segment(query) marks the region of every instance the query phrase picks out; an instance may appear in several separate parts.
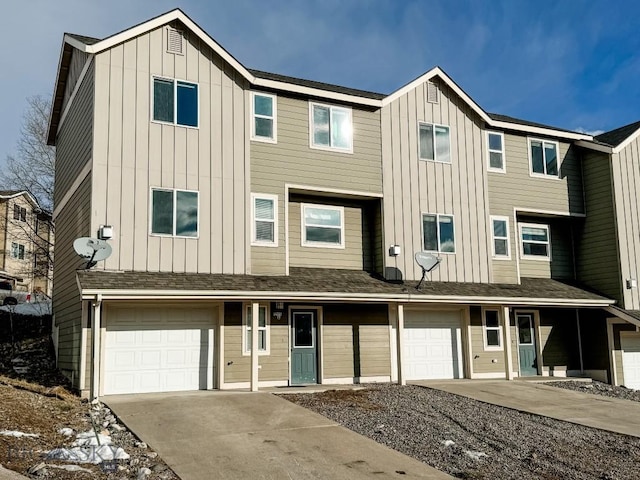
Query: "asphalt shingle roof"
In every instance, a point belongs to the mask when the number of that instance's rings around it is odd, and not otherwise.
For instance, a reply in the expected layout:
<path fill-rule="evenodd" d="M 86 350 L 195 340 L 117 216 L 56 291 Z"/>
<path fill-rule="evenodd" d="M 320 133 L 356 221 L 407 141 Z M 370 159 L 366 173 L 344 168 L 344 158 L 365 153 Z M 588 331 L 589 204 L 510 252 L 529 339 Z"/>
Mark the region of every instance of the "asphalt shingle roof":
<path fill-rule="evenodd" d="M 564 132 L 575 133 L 580 133 L 574 131 L 557 127 L 529 121 L 516 118 L 505 115 L 493 113 L 488 113 L 489 117 L 494 120 L 499 121 L 517 124 L 527 126 L 536 127 L 555 130 Z"/>
<path fill-rule="evenodd" d="M 594 137 L 596 141 L 615 147 L 619 145 L 637 130 L 640 128 L 640 121 L 638 121 L 601 134 Z"/>
<path fill-rule="evenodd" d="M 77 274 L 82 290 L 114 290 L 227 291 L 313 293 L 337 293 L 395 295 L 412 295 L 466 297 L 522 298 L 539 298 L 563 300 L 607 300 L 606 298 L 577 286 L 551 279 L 523 278 L 520 284 L 492 284 L 425 281 L 418 292 L 415 288 L 418 282 L 389 282 L 376 275 L 361 271 L 350 270 L 303 268 L 291 268 L 289 276 L 230 275 L 218 274 L 194 274 L 159 272 L 121 272 L 98 270 L 78 270 Z"/>
<path fill-rule="evenodd" d="M 101 41 L 101 39 L 96 38 L 77 34 L 67 33 L 65 34 L 72 38 L 73 38 L 85 44 L 86 45 L 92 45 Z"/>

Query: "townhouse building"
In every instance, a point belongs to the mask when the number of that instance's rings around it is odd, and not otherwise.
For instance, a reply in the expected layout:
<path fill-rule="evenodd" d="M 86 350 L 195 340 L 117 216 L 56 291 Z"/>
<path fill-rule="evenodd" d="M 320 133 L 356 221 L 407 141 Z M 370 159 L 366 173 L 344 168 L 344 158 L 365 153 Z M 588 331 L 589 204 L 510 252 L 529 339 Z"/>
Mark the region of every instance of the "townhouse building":
<path fill-rule="evenodd" d="M 403 382 L 419 379 L 581 375 L 640 388 L 640 344 L 636 258 L 638 125 L 596 137 L 486 112 L 438 67 L 387 95 L 247 69 L 179 9 L 103 39 L 64 34 L 47 140 L 57 147 L 54 216 L 58 227 L 54 279 L 54 333 L 59 367 L 82 393 L 92 397 L 121 393 L 367 382 Z M 104 225 L 113 227 L 112 255 L 89 270 L 72 248 L 74 238 L 100 236 Z M 417 252 L 430 252 L 440 263 L 417 288 L 424 272 L 414 259 Z"/>

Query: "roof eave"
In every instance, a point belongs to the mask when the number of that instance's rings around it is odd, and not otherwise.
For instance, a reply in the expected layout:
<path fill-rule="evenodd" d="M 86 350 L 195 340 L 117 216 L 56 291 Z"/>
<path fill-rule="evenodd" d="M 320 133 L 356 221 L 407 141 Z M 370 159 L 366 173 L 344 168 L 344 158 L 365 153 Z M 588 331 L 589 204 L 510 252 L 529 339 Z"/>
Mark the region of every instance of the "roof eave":
<path fill-rule="evenodd" d="M 577 146 L 585 148 L 591 150 L 605 153 L 609 154 L 614 153 L 614 147 L 600 143 L 592 141 L 586 140 L 580 140 L 576 142 Z"/>

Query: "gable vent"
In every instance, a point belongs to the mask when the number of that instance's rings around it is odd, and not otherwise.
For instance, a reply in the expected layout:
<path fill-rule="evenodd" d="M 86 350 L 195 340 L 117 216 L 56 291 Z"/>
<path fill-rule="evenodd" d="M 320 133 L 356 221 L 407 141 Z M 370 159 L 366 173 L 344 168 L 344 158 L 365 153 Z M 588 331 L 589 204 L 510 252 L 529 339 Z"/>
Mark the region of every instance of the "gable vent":
<path fill-rule="evenodd" d="M 439 93 L 438 88 L 436 84 L 431 82 L 427 82 L 427 101 L 430 103 L 439 103 Z"/>
<path fill-rule="evenodd" d="M 167 30 L 167 52 L 182 55 L 184 47 L 184 37 L 183 32 L 173 28 L 169 27 Z"/>

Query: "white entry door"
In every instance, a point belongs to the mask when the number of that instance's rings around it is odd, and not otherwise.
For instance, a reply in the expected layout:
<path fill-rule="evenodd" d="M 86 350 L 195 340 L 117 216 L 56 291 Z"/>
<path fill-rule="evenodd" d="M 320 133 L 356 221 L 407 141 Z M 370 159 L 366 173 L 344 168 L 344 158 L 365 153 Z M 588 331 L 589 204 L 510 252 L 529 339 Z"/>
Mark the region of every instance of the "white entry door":
<path fill-rule="evenodd" d="M 622 356 L 623 366 L 624 386 L 631 389 L 640 389 L 640 333 L 634 332 L 621 332 L 620 340 L 621 342 L 621 347 L 623 351 Z"/>
<path fill-rule="evenodd" d="M 106 310 L 106 334 L 104 346 L 103 394 L 116 394 L 181 391 L 213 388 L 214 342 L 214 307 L 201 308 L 169 306 L 154 307 L 146 306 L 115 307 L 109 305 Z"/>
<path fill-rule="evenodd" d="M 403 367 L 406 380 L 437 379 L 447 379 L 462 378 L 461 324 L 460 311 L 422 311 L 406 310 L 403 338 Z"/>

